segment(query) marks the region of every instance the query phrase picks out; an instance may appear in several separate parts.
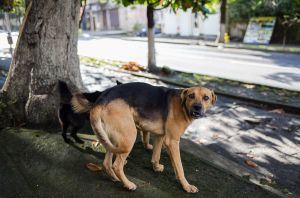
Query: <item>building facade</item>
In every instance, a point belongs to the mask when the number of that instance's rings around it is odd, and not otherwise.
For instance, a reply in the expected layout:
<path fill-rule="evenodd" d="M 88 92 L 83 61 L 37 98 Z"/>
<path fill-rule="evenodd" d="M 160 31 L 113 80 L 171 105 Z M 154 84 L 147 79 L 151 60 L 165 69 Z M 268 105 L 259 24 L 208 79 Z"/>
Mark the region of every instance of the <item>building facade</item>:
<path fill-rule="evenodd" d="M 82 25 L 82 29 L 92 31 L 121 30 L 129 32 L 136 32 L 147 27 L 146 6 L 142 5 L 135 5 L 124 7 L 116 4 L 111 0 L 88 0 L 88 3 L 86 7 L 85 16 Z M 163 34 L 169 35 L 190 36 L 198 37 L 199 36 L 216 37 L 219 31 L 220 25 L 220 14 L 210 14 L 206 19 L 199 13 L 192 13 L 191 10 L 184 11 L 180 10 L 176 13 L 172 12 L 171 9 L 163 9 L 163 10 L 155 12 L 155 18 L 156 28 L 160 30 Z"/>
<path fill-rule="evenodd" d="M 146 7 L 141 5 L 134 5 L 126 7 L 121 6 L 116 4 L 109 0 L 88 0 L 82 24 L 82 27 L 84 30 L 97 31 L 122 30 L 127 31 L 133 31 L 140 28 L 146 26 Z"/>
<path fill-rule="evenodd" d="M 209 16 L 206 18 L 199 13 L 192 13 L 190 9 L 185 12 L 179 9 L 177 13 L 172 12 L 170 9 L 166 9 L 163 11 L 162 32 L 165 34 L 169 35 L 190 36 L 194 36 L 196 37 L 201 36 L 212 37 L 216 37 L 219 31 L 220 27 L 220 15 L 219 13 L 207 15 Z"/>

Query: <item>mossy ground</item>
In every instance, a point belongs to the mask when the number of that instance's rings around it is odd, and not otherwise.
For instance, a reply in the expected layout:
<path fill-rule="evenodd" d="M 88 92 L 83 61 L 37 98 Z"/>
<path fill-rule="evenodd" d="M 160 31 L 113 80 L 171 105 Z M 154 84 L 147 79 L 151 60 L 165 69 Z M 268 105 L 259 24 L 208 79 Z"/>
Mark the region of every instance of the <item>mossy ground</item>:
<path fill-rule="evenodd" d="M 187 179 L 193 184 L 199 187 L 200 191 L 198 194 L 188 194 L 183 191 L 180 185 L 176 180 L 167 153 L 163 150 L 161 161 L 165 166 L 164 173 L 154 173 L 150 162 L 151 156 L 151 152 L 145 151 L 138 138 L 125 168 L 125 172 L 129 179 L 136 183 L 138 187 L 136 191 L 130 192 L 124 189 L 120 183 L 114 183 L 108 178 L 104 172 L 91 172 L 84 167 L 88 163 L 93 163 L 100 164 L 104 158 L 104 154 L 95 150 L 91 145 L 91 140 L 86 140 L 85 145 L 69 144 L 65 144 L 57 130 L 51 133 L 38 130 L 9 128 L 2 130 L 0 134 L 0 143 L 2 147 L 0 154 L 1 160 L 1 169 L 0 186 L 1 194 L 5 197 L 28 197 L 24 195 L 34 195 L 40 197 L 215 197 L 274 197 L 276 196 L 257 186 L 228 174 L 209 165 L 203 162 L 195 156 L 182 151 L 181 156 Z"/>

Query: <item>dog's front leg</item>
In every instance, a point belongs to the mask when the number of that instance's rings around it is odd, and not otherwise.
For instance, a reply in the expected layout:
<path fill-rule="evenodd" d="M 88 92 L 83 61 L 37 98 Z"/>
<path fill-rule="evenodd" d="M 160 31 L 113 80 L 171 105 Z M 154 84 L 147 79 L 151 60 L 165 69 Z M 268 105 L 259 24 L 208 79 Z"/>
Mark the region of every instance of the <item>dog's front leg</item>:
<path fill-rule="evenodd" d="M 165 136 L 161 136 L 157 135 L 158 136 L 155 136 L 154 144 L 153 148 L 152 159 L 151 161 L 153 166 L 153 170 L 156 172 L 162 172 L 164 168 L 164 166 L 163 165 L 159 163 L 161 154 L 161 151 L 163 143 L 163 137 Z"/>
<path fill-rule="evenodd" d="M 180 153 L 179 144 L 179 140 L 170 139 L 166 139 L 165 144 L 167 148 L 175 173 L 177 178 L 180 182 L 184 190 L 189 193 L 194 193 L 198 192 L 198 188 L 193 185 L 190 185 L 186 179 L 184 175 L 184 172 L 181 160 Z"/>

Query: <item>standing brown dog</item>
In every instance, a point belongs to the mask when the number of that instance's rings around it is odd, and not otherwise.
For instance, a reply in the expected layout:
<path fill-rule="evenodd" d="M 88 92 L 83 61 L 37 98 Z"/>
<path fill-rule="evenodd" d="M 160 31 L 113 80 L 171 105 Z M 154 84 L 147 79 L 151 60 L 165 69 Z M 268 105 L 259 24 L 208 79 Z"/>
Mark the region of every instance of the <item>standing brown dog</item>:
<path fill-rule="evenodd" d="M 80 112 L 86 112 L 90 111 L 90 121 L 93 129 L 99 140 L 105 147 L 107 151 L 103 164 L 107 173 L 112 179 L 117 181 L 121 180 L 125 187 L 130 190 L 135 190 L 137 186 L 126 178 L 123 169 L 125 161 L 133 146 L 136 138 L 137 132 L 136 126 L 146 132 L 150 132 L 156 135 L 151 162 L 152 162 L 154 171 L 163 171 L 163 165 L 159 164 L 162 145 L 166 145 L 177 178 L 180 182 L 184 190 L 190 193 L 194 193 L 198 192 L 197 187 L 189 184 L 184 175 L 183 167 L 181 161 L 179 144 L 180 138 L 186 129 L 191 123 L 195 119 L 202 117 L 209 107 L 216 103 L 216 96 L 213 91 L 203 87 L 193 87 L 185 89 L 173 89 L 162 87 L 158 87 L 143 83 L 130 83 L 120 85 L 104 91 L 98 99 L 93 105 L 82 95 L 77 95 L 73 97 L 72 104 L 75 111 Z M 112 160 L 113 154 L 116 154 L 116 159 L 112 166 Z"/>

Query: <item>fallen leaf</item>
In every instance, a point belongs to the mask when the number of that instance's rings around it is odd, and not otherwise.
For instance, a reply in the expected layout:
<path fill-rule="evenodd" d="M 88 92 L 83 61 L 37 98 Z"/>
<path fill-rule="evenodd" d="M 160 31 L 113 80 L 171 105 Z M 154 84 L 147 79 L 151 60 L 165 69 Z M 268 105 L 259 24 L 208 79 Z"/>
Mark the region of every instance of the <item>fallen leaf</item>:
<path fill-rule="evenodd" d="M 92 144 L 95 148 L 96 147 L 99 145 L 99 141 L 93 141 Z"/>
<path fill-rule="evenodd" d="M 103 169 L 102 166 L 97 165 L 92 163 L 88 163 L 87 165 L 86 163 L 86 168 L 93 172 L 97 172 L 102 170 Z"/>
<path fill-rule="evenodd" d="M 258 165 L 254 162 L 250 160 L 245 160 L 245 163 L 249 166 L 253 168 L 256 168 Z"/>
<path fill-rule="evenodd" d="M 248 89 L 252 89 L 255 88 L 255 85 L 249 84 L 243 84 L 244 87 Z"/>
<path fill-rule="evenodd" d="M 280 113 L 285 113 L 284 109 L 280 108 L 278 109 L 274 109 L 269 112 Z"/>
<path fill-rule="evenodd" d="M 209 142 L 207 140 L 203 138 L 200 138 L 196 140 L 196 143 L 203 144 L 205 144 Z"/>
<path fill-rule="evenodd" d="M 213 134 L 212 136 L 213 137 L 211 138 L 215 140 L 219 138 L 219 135 L 217 134 Z"/>
<path fill-rule="evenodd" d="M 131 61 L 127 63 L 126 63 L 121 66 L 122 69 L 136 72 L 141 71 L 145 71 L 145 68 L 138 63 L 136 62 Z"/>

